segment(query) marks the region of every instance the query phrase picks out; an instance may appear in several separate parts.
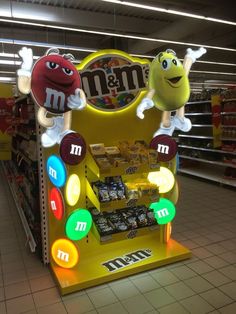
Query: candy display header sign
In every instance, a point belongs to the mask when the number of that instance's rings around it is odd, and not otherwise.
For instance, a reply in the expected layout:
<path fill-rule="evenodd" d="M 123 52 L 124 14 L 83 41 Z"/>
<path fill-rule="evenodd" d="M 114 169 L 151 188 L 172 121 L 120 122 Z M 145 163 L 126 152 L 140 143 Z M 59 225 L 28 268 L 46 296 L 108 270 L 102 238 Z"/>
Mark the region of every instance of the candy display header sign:
<path fill-rule="evenodd" d="M 77 68 L 80 72 L 82 83 L 82 88 L 86 94 L 88 104 L 97 109 L 108 111 L 120 110 L 129 106 L 135 101 L 142 91 L 146 89 L 146 85 L 149 71 L 149 61 L 132 57 L 124 52 L 116 50 L 102 50 L 88 56 Z"/>

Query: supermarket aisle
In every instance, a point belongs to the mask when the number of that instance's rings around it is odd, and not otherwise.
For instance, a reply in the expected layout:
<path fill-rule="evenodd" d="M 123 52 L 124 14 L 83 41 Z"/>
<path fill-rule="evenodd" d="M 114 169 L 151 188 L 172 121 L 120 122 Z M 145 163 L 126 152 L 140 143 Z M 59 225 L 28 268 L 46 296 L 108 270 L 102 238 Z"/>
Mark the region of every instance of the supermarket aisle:
<path fill-rule="evenodd" d="M 180 187 L 180 198 L 177 208 L 177 215 L 173 227 L 174 237 L 192 250 L 193 255 L 192 259 L 177 263 L 161 268 L 89 289 L 64 297 L 60 297 L 48 270 L 25 248 L 25 237 L 18 216 L 1 170 L 0 177 L 0 246 L 1 252 L 0 259 L 1 263 L 0 284 L 0 314 L 34 313 L 43 314 L 82 313 L 119 314 L 128 313 L 135 314 L 150 313 L 174 314 L 197 313 L 215 313 L 232 314 L 236 313 L 236 214 L 235 205 L 236 195 L 235 191 L 185 177 L 179 177 Z"/>

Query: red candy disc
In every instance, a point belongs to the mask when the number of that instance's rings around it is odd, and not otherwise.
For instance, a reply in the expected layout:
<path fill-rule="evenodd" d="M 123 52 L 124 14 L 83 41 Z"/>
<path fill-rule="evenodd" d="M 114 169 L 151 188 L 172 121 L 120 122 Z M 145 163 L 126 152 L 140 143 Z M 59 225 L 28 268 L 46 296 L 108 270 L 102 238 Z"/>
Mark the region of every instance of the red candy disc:
<path fill-rule="evenodd" d="M 49 203 L 50 203 L 50 207 L 53 213 L 56 218 L 56 219 L 60 220 L 63 218 L 64 212 L 64 203 L 62 195 L 59 189 L 54 187 L 53 187 L 50 192 Z"/>

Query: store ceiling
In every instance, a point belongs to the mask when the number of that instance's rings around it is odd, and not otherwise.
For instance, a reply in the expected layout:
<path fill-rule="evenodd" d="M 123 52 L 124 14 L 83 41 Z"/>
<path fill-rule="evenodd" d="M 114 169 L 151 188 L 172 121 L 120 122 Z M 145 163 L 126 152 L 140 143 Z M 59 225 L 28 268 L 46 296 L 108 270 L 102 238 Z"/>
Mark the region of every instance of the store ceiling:
<path fill-rule="evenodd" d="M 73 46 L 95 50 L 110 48 L 120 49 L 132 54 L 156 55 L 160 51 L 170 48 L 176 51 L 179 58 L 183 58 L 187 47 L 197 48 L 190 44 L 197 44 L 210 46 L 230 48 L 235 51 L 220 49 L 208 48 L 207 54 L 203 56 L 201 60 L 214 62 L 212 64 L 206 63 L 196 63 L 193 68 L 196 72 L 191 72 L 191 80 L 201 82 L 208 80 L 221 80 L 231 82 L 236 82 L 236 65 L 220 65 L 216 62 L 236 64 L 236 39 L 235 35 L 236 21 L 234 6 L 235 1 L 209 0 L 189 0 L 185 1 L 175 0 L 130 0 L 131 4 L 134 3 L 195 14 L 234 22 L 233 25 L 151 10 L 146 8 L 121 4 L 122 1 L 113 1 L 119 3 L 112 3 L 100 0 L 16 0 L 12 1 L 0 0 L 0 30 L 1 44 L 0 53 L 17 53 L 21 46 L 17 41 L 35 42 L 63 46 Z M 3 71 L 14 72 L 19 65 L 0 64 L 0 76 L 5 75 Z M 72 50 L 78 60 L 83 59 L 89 52 Z M 35 55 L 42 55 L 46 49 L 32 46 Z M 17 21 L 45 24 L 40 26 L 34 25 L 16 24 Z M 233 73 L 229 75 L 216 73 L 204 73 L 202 71 L 228 73 Z M 5 55 L 1 55 L 0 60 L 10 60 Z M 14 44 L 7 44 L 6 40 L 14 40 Z M 184 45 L 175 42 L 192 43 Z M 126 38 L 127 34 L 136 38 Z M 172 43 L 163 42 L 163 40 L 172 41 Z M 12 72 L 7 76 L 15 76 Z M 99 35 L 93 32 L 100 31 Z M 64 28 L 74 28 L 69 30 Z"/>

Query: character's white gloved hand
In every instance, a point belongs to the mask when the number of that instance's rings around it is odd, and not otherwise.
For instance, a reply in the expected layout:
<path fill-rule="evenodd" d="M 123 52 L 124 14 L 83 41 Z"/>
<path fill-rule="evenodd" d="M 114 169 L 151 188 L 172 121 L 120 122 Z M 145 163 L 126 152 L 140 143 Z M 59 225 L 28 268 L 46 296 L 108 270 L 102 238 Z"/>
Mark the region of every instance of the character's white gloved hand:
<path fill-rule="evenodd" d="M 187 52 L 186 57 L 187 57 L 191 58 L 193 63 L 204 54 L 208 51 L 205 48 L 201 47 L 197 50 L 193 50 L 190 48 L 187 49 Z"/>
<path fill-rule="evenodd" d="M 86 100 L 84 96 L 83 98 L 83 93 L 81 89 L 77 88 L 74 95 L 70 95 L 68 98 L 68 102 L 67 106 L 72 109 L 80 110 L 84 109 L 86 105 Z"/>
<path fill-rule="evenodd" d="M 23 62 L 22 61 L 21 67 L 17 72 L 18 76 L 26 76 L 30 77 L 31 75 L 31 71 L 33 63 L 33 53 L 31 48 L 23 47 L 19 52 L 19 56 L 21 57 Z"/>
<path fill-rule="evenodd" d="M 151 99 L 147 98 L 143 98 L 141 102 L 138 106 L 136 110 L 136 115 L 141 119 L 145 118 L 144 117 L 143 111 L 144 113 L 144 111 L 153 107 L 154 107 L 154 103 Z"/>

